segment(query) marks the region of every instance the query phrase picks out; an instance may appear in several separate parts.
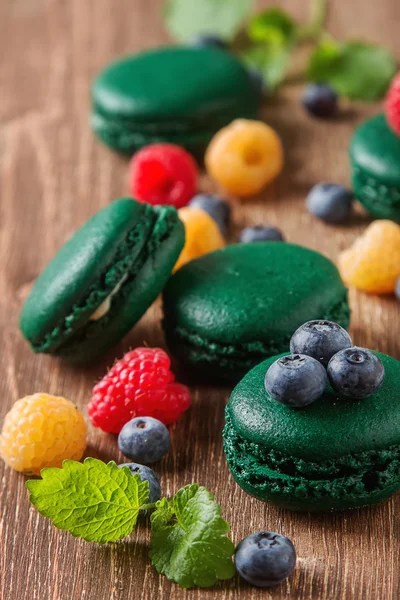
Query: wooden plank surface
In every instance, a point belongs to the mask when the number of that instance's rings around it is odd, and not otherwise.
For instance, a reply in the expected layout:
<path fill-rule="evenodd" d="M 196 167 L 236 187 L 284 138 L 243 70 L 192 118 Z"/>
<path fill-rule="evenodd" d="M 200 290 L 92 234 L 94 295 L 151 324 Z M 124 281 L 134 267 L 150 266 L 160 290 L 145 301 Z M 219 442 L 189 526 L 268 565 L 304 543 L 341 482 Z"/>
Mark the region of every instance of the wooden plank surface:
<path fill-rule="evenodd" d="M 114 57 L 167 41 L 160 16 L 161 0 L 0 0 L 0 288 L 1 418 L 17 398 L 39 390 L 66 396 L 85 410 L 93 385 L 113 359 L 109 357 L 91 369 L 75 369 L 53 359 L 32 354 L 18 332 L 18 316 L 21 304 L 36 276 L 65 239 L 97 209 L 127 192 L 127 162 L 96 142 L 87 125 L 89 106 L 89 83 L 96 72 Z M 127 542 L 101 547 L 73 539 L 69 534 L 57 531 L 29 505 L 23 477 L 0 464 L 0 592 L 2 600 L 88 600 L 275 599 L 386 600 L 399 598 L 400 495 L 374 508 L 333 515 L 296 514 L 262 503 L 244 494 L 229 475 L 220 443 L 224 406 L 229 396 L 229 388 L 214 389 L 205 383 L 193 388 L 193 407 L 172 431 L 173 449 L 157 468 L 166 494 L 171 494 L 184 484 L 196 481 L 208 486 L 222 505 L 236 542 L 247 534 L 264 528 L 285 533 L 295 542 L 299 556 L 296 573 L 277 589 L 261 591 L 235 580 L 215 589 L 183 591 L 155 573 L 148 561 L 149 532 L 142 524 Z M 335 122 L 317 122 L 307 118 L 299 104 L 300 87 L 291 87 L 265 106 L 264 117 L 282 134 L 288 154 L 284 174 L 260 198 L 240 202 L 233 199 L 235 233 L 246 224 L 265 222 L 281 226 L 288 240 L 316 248 L 333 259 L 369 222 L 360 212 L 349 226 L 331 228 L 312 219 L 304 209 L 304 198 L 310 186 L 324 178 L 348 184 L 347 144 L 355 124 L 376 111 L 376 106 L 351 105 Z M 396 0 L 375 2 L 332 0 L 328 27 L 334 36 L 364 37 L 390 46 L 400 58 L 400 3 Z M 398 306 L 392 298 L 381 299 L 352 292 L 352 333 L 357 344 L 376 348 L 400 358 Z M 121 355 L 128 347 L 143 343 L 164 345 L 160 327 L 160 303 L 156 303 L 133 331 L 116 349 L 115 355 Z M 90 429 L 88 455 L 121 461 L 114 438 Z M 289 0 L 280 3 L 299 17 L 304 15 L 306 3 Z M 210 189 L 211 184 L 203 177 L 202 189 Z"/>

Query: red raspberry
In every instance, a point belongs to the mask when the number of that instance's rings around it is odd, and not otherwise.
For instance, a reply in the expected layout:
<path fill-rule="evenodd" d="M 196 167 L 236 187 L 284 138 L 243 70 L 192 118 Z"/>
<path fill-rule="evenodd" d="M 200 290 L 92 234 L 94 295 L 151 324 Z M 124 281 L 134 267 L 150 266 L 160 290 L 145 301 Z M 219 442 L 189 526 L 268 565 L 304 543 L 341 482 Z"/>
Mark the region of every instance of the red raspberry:
<path fill-rule="evenodd" d="M 158 419 L 166 424 L 170 424 L 178 420 L 180 416 L 190 405 L 190 394 L 187 387 L 174 382 L 174 375 L 170 369 L 170 360 L 168 356 L 161 348 L 138 348 L 133 351 L 126 353 L 122 359 L 117 362 L 94 388 L 91 402 L 88 407 L 88 413 L 93 425 L 107 432 L 118 433 L 127 422 L 137 416 L 150 416 Z"/>
<path fill-rule="evenodd" d="M 178 208 L 185 206 L 194 195 L 196 190 L 198 171 L 194 158 L 185 150 L 177 145 L 164 143 L 166 144 L 151 144 L 138 151 L 132 158 L 130 169 L 130 183 L 132 196 L 140 201 L 149 203 L 153 205 L 172 205 Z"/>
<path fill-rule="evenodd" d="M 394 78 L 391 83 L 389 90 L 386 97 L 385 106 L 386 118 L 389 125 L 394 132 L 398 135 L 400 135 L 400 72 Z"/>

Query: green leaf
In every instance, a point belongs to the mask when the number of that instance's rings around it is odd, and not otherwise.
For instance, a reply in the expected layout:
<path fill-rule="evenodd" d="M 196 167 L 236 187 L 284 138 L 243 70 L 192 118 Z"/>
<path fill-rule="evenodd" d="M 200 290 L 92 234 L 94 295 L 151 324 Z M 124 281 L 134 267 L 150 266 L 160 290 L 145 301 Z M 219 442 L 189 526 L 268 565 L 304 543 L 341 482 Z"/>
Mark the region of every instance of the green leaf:
<path fill-rule="evenodd" d="M 291 54 L 292 50 L 291 46 L 285 45 L 265 45 L 261 46 L 255 46 L 242 53 L 241 57 L 248 66 L 259 70 L 266 84 L 267 89 L 273 90 L 282 82 L 286 74 L 290 64 Z"/>
<path fill-rule="evenodd" d="M 296 29 L 295 23 L 287 13 L 278 8 L 271 8 L 260 13 L 252 18 L 249 24 L 247 32 L 250 39 L 255 42 L 266 42 L 270 44 L 283 44 L 294 40 Z"/>
<path fill-rule="evenodd" d="M 62 468 L 46 468 L 41 471 L 42 480 L 27 480 L 26 485 L 31 494 L 29 499 L 42 515 L 52 520 L 57 528 L 69 531 L 73 536 L 80 537 L 88 541 L 102 543 L 115 541 L 129 535 L 135 526 L 140 508 L 145 504 L 149 495 L 149 486 L 147 481 L 142 482 L 138 474 L 133 476 L 128 469 L 119 469 L 114 462 L 105 463 L 93 458 L 88 458 L 82 463 L 70 460 L 64 460 Z"/>
<path fill-rule="evenodd" d="M 352 42 L 340 44 L 330 40 L 319 44 L 311 56 L 308 67 L 308 78 L 312 81 L 328 83 L 332 85 L 340 95 L 353 99 L 372 101 L 380 99 L 385 93 L 392 78 L 396 72 L 396 62 L 391 53 L 383 48 L 365 42 Z"/>
<path fill-rule="evenodd" d="M 229 40 L 235 35 L 240 28 L 250 12 L 254 0 L 167 0 L 165 7 L 165 23 L 169 32 L 176 40 L 185 42 L 192 37 L 198 34 L 211 34 Z"/>
<path fill-rule="evenodd" d="M 236 572 L 232 559 L 235 548 L 233 543 L 226 535 L 230 529 L 228 523 L 220 517 L 221 508 L 213 499 L 212 494 L 204 487 L 193 484 L 183 488 L 171 499 L 163 499 L 157 503 L 157 508 L 151 517 L 152 537 L 150 555 L 153 565 L 160 574 L 164 574 L 171 580 L 186 588 L 195 586 L 204 587 L 212 586 L 218 581 L 232 578 Z"/>

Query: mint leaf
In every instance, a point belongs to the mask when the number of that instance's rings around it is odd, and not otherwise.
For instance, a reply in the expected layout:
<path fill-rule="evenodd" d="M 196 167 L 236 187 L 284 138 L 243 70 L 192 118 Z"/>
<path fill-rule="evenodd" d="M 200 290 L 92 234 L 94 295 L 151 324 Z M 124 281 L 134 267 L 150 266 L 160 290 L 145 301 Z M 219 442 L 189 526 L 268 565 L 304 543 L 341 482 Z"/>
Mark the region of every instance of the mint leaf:
<path fill-rule="evenodd" d="M 247 31 L 249 38 L 256 43 L 261 42 L 267 42 L 273 44 L 282 44 L 294 40 L 296 29 L 295 23 L 287 13 L 280 9 L 276 8 L 271 8 L 260 13 L 252 18 L 249 24 Z"/>
<path fill-rule="evenodd" d="M 29 499 L 42 515 L 52 520 L 57 528 L 69 531 L 73 536 L 100 543 L 111 542 L 121 539 L 129 535 L 135 526 L 140 508 L 145 504 L 149 495 L 148 481 L 142 482 L 138 474 L 133 476 L 127 469 L 119 469 L 114 462 L 105 463 L 93 458 L 88 458 L 82 463 L 70 460 L 64 460 L 62 468 L 46 468 L 41 471 L 42 480 L 27 480 L 26 485 L 31 494 Z"/>
<path fill-rule="evenodd" d="M 193 484 L 183 488 L 171 499 L 163 499 L 157 503 L 157 507 L 151 517 L 152 537 L 150 555 L 153 565 L 160 574 L 164 574 L 171 580 L 186 588 L 195 586 L 204 587 L 213 586 L 218 580 L 231 579 L 236 571 L 231 558 L 235 549 L 233 542 L 226 535 L 230 529 L 228 523 L 220 517 L 221 508 L 213 499 L 212 494 L 204 487 Z"/>
<path fill-rule="evenodd" d="M 278 86 L 283 80 L 286 74 L 290 64 L 291 54 L 292 50 L 291 46 L 285 45 L 263 45 L 250 48 L 241 54 L 241 57 L 248 66 L 257 69 L 261 74 L 266 84 L 267 89 L 272 90 Z"/>
<path fill-rule="evenodd" d="M 249 13 L 253 4 L 253 0 L 167 0 L 164 13 L 166 26 L 170 34 L 178 41 L 185 41 L 198 34 L 212 34 L 228 40 L 234 36 L 242 25 Z"/>
<path fill-rule="evenodd" d="M 390 82 L 396 71 L 396 63 L 391 53 L 383 48 L 364 42 L 352 42 L 341 44 L 331 41 L 323 41 L 311 55 L 308 67 L 308 78 L 313 81 L 331 84 L 340 95 L 353 99 L 372 101 L 380 99 L 385 93 Z"/>

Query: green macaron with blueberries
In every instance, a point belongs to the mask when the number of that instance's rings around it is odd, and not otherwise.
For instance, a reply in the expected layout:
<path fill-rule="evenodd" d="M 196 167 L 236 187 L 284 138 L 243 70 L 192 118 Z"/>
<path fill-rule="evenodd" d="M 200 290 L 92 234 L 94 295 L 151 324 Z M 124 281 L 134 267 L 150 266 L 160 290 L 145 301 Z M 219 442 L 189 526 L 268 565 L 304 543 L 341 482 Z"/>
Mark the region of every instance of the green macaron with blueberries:
<path fill-rule="evenodd" d="M 169 349 L 184 364 L 215 378 L 236 382 L 248 371 L 266 358 L 286 351 L 292 334 L 304 322 L 313 319 L 324 319 L 336 321 L 346 328 L 349 324 L 350 312 L 346 289 L 334 264 L 318 252 L 286 242 L 271 241 L 234 244 L 201 257 L 185 265 L 174 274 L 164 289 L 163 296 L 164 317 L 163 324 Z"/>
<path fill-rule="evenodd" d="M 175 208 L 167 206 L 151 206 L 126 197 L 113 202 L 99 211 L 64 244 L 36 281 L 22 309 L 20 323 L 21 332 L 29 342 L 34 352 L 56 355 L 78 364 L 89 363 L 102 355 L 125 335 L 147 310 L 162 290 L 175 264 L 184 245 L 185 234 L 183 225 L 179 219 Z"/>
<path fill-rule="evenodd" d="M 289 509 L 313 512 L 349 509 L 377 503 L 387 498 L 400 489 L 400 434 L 396 424 L 400 416 L 397 390 L 400 373 L 400 363 L 390 356 L 354 346 L 348 333 L 335 322 L 317 320 L 306 323 L 295 332 L 290 343 L 291 353 L 273 357 L 260 364 L 247 374 L 233 391 L 226 409 L 226 422 L 224 430 L 224 449 L 231 473 L 238 484 L 249 494 Z"/>
<path fill-rule="evenodd" d="M 213 47 L 178 47 L 174 46 L 155 49 L 123 57 L 111 63 L 98 74 L 92 85 L 92 104 L 91 125 L 94 132 L 105 144 L 120 152 L 131 154 L 146 145 L 158 142 L 170 142 L 184 147 L 199 156 L 215 133 L 236 118 L 256 119 L 261 101 L 261 95 L 246 69 L 234 55 L 222 49 Z"/>

